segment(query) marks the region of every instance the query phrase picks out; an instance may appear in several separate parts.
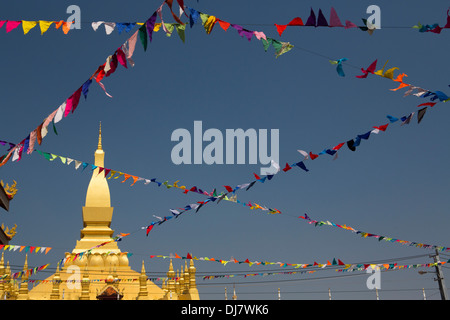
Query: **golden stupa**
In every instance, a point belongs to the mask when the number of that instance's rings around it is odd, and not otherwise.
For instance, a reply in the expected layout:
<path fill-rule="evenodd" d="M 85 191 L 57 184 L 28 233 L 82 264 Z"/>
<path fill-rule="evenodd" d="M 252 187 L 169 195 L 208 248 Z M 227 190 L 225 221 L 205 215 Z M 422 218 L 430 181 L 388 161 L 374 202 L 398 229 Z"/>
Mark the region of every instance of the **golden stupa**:
<path fill-rule="evenodd" d="M 196 286 L 195 275 L 196 270 L 192 260 L 188 263 L 185 259 L 185 268 L 178 272 L 173 271 L 172 261 L 170 261 L 169 270 L 162 286 L 159 287 L 147 278 L 144 263 L 140 272 L 132 270 L 130 266 L 127 253 L 120 250 L 116 241 L 112 241 L 114 231 L 110 228 L 113 211 L 110 201 L 110 194 L 107 180 L 103 174 L 99 174 L 99 168 L 104 168 L 104 158 L 105 154 L 102 147 L 101 124 L 100 126 L 98 145 L 95 155 L 95 167 L 87 191 L 85 205 L 82 209 L 83 225 L 81 236 L 72 252 L 66 252 L 66 262 L 52 275 L 28 291 L 24 284 L 20 288 L 16 299 L 39 300 L 110 300 L 114 299 L 127 300 L 199 300 L 199 294 Z M 27 279 L 22 279 L 22 284 L 27 283 Z M 78 255 L 89 250 L 89 254 Z M 106 242 L 110 242 L 105 245 L 97 246 Z M 23 269 L 26 270 L 27 260 Z"/>

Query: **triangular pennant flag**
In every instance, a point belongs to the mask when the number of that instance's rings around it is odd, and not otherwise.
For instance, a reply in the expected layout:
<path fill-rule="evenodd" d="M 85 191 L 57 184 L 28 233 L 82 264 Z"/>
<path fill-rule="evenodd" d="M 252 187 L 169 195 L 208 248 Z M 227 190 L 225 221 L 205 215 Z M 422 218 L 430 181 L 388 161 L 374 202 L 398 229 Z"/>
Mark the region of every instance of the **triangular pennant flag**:
<path fill-rule="evenodd" d="M 293 19 L 288 23 L 288 26 L 304 26 L 302 19 L 299 17 L 297 17 Z"/>
<path fill-rule="evenodd" d="M 353 28 L 357 28 L 357 25 L 350 21 L 346 20 L 345 30 L 346 29 Z"/>
<path fill-rule="evenodd" d="M 21 23 L 21 21 L 7 21 L 6 24 L 6 32 L 8 33 L 19 26 Z"/>
<path fill-rule="evenodd" d="M 285 30 L 287 27 L 287 25 L 281 25 L 275 24 L 275 26 L 279 35 L 282 36 L 282 34 Z"/>
<path fill-rule="evenodd" d="M 217 19 L 217 21 L 221 27 L 224 31 L 228 31 L 226 30 L 230 27 L 230 23 L 224 21 L 219 19 Z"/>
<path fill-rule="evenodd" d="M 317 26 L 316 21 L 316 17 L 314 12 L 312 8 L 311 8 L 310 12 L 310 16 L 309 16 L 305 25 L 306 26 Z"/>
<path fill-rule="evenodd" d="M 419 124 L 422 120 L 426 112 L 427 108 L 428 107 L 425 107 L 421 109 L 418 112 L 418 122 Z"/>
<path fill-rule="evenodd" d="M 139 37 L 145 52 L 147 49 L 147 30 L 145 25 L 142 25 L 139 29 Z"/>
<path fill-rule="evenodd" d="M 22 21 L 22 24 L 24 35 L 28 33 L 30 30 L 36 26 L 38 22 L 36 21 Z"/>
<path fill-rule="evenodd" d="M 323 14 L 321 9 L 319 9 L 319 12 L 317 20 L 317 26 L 322 26 L 327 27 L 329 26 L 327 21 L 326 20 L 325 16 Z"/>
<path fill-rule="evenodd" d="M 281 42 L 281 47 L 280 49 L 276 51 L 276 58 L 277 58 L 283 54 L 286 53 L 291 50 L 294 46 L 288 42 Z"/>
<path fill-rule="evenodd" d="M 332 7 L 331 6 L 330 14 L 329 27 L 343 27 L 343 26 L 337 14 L 336 10 Z"/>
<path fill-rule="evenodd" d="M 358 75 L 355 77 L 360 78 L 367 78 L 368 74 L 370 73 L 374 74 L 375 72 L 377 61 L 376 59 L 367 69 L 360 68 L 363 73 L 363 75 Z"/>

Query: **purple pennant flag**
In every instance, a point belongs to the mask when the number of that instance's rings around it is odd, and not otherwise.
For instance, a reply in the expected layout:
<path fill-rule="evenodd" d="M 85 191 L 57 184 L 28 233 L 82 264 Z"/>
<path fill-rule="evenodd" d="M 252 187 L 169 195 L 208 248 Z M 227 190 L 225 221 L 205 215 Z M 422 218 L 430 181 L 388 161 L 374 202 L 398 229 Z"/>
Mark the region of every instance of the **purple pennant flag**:
<path fill-rule="evenodd" d="M 244 29 L 240 30 L 238 30 L 238 32 L 241 37 L 245 36 L 248 40 L 249 41 L 251 41 L 252 37 L 254 33 L 251 31 Z"/>
<path fill-rule="evenodd" d="M 306 23 L 305 26 L 317 26 L 316 23 L 316 19 L 315 14 L 312 8 L 311 9 L 311 10 L 309 18 L 308 18 Z"/>
<path fill-rule="evenodd" d="M 252 37 L 254 33 L 254 32 L 243 28 L 242 26 L 234 24 L 231 24 L 232 27 L 237 30 L 238 33 L 242 38 L 243 36 L 247 37 L 247 38 L 250 42 Z"/>
<path fill-rule="evenodd" d="M 321 9 L 319 9 L 319 12 L 317 22 L 317 26 L 321 26 L 326 27 L 328 26 L 328 22 L 326 20 L 325 16 L 323 14 Z"/>
<path fill-rule="evenodd" d="M 151 43 L 152 40 L 152 34 L 154 29 L 155 23 L 157 16 L 157 12 L 155 11 L 153 15 L 146 21 L 146 25 L 148 36 Z"/>

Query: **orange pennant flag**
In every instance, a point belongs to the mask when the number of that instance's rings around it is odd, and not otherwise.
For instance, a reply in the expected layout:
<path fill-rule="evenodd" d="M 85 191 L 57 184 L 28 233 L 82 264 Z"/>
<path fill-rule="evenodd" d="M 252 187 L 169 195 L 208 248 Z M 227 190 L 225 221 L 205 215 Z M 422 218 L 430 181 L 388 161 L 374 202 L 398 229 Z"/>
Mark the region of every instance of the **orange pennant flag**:
<path fill-rule="evenodd" d="M 131 185 L 132 186 L 136 183 L 139 178 L 140 177 L 134 176 L 132 176 L 132 177 L 134 181 Z"/>
<path fill-rule="evenodd" d="M 132 176 L 128 174 L 124 174 L 125 179 L 120 183 L 123 183 Z"/>

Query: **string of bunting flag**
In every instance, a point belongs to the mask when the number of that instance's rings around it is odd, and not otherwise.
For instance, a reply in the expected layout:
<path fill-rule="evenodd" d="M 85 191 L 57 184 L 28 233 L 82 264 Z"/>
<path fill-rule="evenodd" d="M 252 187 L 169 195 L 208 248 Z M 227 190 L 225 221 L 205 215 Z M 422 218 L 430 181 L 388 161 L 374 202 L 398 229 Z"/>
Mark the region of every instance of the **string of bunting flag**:
<path fill-rule="evenodd" d="M 378 28 L 362 17 L 363 24 L 362 26 L 358 26 L 354 23 L 348 20 L 345 21 L 345 25 L 342 23 L 335 9 L 331 6 L 329 19 L 328 22 L 322 10 L 320 7 L 317 16 L 312 7 L 308 18 L 307 19 L 305 24 L 301 18 L 302 17 L 295 17 L 287 24 L 274 24 L 279 35 L 282 36 L 287 27 L 327 27 L 331 28 L 340 27 L 347 29 L 358 28 L 363 31 L 371 34 Z M 450 28 L 450 20 L 449 9 L 447 12 L 447 20 L 446 25 L 442 27 L 437 23 L 430 25 L 423 25 L 419 23 L 412 27 L 422 33 L 429 32 L 440 34 L 442 30 Z"/>
<path fill-rule="evenodd" d="M 433 263 L 418 264 L 402 265 L 398 265 L 397 263 L 383 264 L 352 264 L 348 265 L 346 264 L 344 268 L 338 269 L 337 268 L 336 272 L 350 272 L 365 271 L 369 269 L 382 271 L 393 270 L 413 269 L 420 268 L 429 268 L 434 267 L 438 265 L 444 265 L 450 261 L 450 260 Z M 203 276 L 201 280 L 212 280 L 222 278 L 245 277 L 243 278 L 258 276 L 286 275 L 305 274 L 312 274 L 320 270 L 317 269 L 313 270 L 295 271 L 273 272 L 264 272 L 241 274 L 229 274 L 213 275 Z"/>
<path fill-rule="evenodd" d="M 0 246 L 0 250 L 16 252 L 18 249 L 20 253 L 21 252 L 30 253 L 36 252 L 34 253 L 42 253 L 46 254 L 53 248 L 49 247 L 29 246 L 30 245 L 24 246 L 26 245 L 17 245 L 1 244 Z"/>
<path fill-rule="evenodd" d="M 187 252 L 186 256 L 180 256 L 176 254 L 164 255 L 150 255 L 150 258 L 175 259 L 190 259 L 195 260 L 220 263 L 225 266 L 229 263 L 240 264 L 246 264 L 250 267 L 254 265 L 260 266 L 275 265 L 285 268 L 289 267 L 308 269 L 308 270 L 303 271 L 271 272 L 263 272 L 244 274 L 213 275 L 203 276 L 202 280 L 210 280 L 220 278 L 227 278 L 239 276 L 245 277 L 254 276 L 260 276 L 277 275 L 314 273 L 320 269 L 330 268 L 334 269 L 338 272 L 352 272 L 366 270 L 370 268 L 373 270 L 395 270 L 415 268 L 427 268 L 439 265 L 444 265 L 450 261 L 442 261 L 431 263 L 401 265 L 397 263 L 350 263 L 352 264 L 345 263 L 339 259 L 333 258 L 331 263 L 328 259 L 326 263 L 312 262 L 314 263 L 296 263 L 274 262 L 262 261 L 238 260 L 232 257 L 228 260 L 224 259 L 204 257 L 196 257 Z"/>
<path fill-rule="evenodd" d="M 250 261 L 248 258 L 244 260 L 238 260 L 232 257 L 228 260 L 224 259 L 204 257 L 199 257 L 193 256 L 189 253 L 186 254 L 186 256 L 180 256 L 176 254 L 164 255 L 150 255 L 150 258 L 175 259 L 185 259 L 194 260 L 215 262 L 220 263 L 225 266 L 229 263 L 242 264 L 248 264 L 249 267 L 255 265 L 259 266 L 276 265 L 283 267 L 305 268 L 314 266 L 323 267 L 335 265 L 344 266 L 346 265 L 339 259 L 333 258 L 333 262 L 328 261 L 325 263 L 316 263 L 318 262 L 310 263 L 290 263 L 280 262 L 258 261 Z"/>
<path fill-rule="evenodd" d="M 306 221 L 311 225 L 318 226 L 331 226 L 343 229 L 359 235 L 364 238 L 375 238 L 379 241 L 384 241 L 404 245 L 413 246 L 419 248 L 431 249 L 435 250 L 448 252 L 450 249 L 449 247 L 433 245 L 417 242 L 399 239 L 395 238 L 366 232 L 358 230 L 345 224 L 341 225 L 342 224 L 338 224 L 328 221 L 320 221 L 311 219 L 306 213 L 302 216 L 297 217 Z"/>
<path fill-rule="evenodd" d="M 312 7 L 308 17 L 304 23 L 301 17 L 295 17 L 287 24 L 274 24 L 279 35 L 281 36 L 287 27 L 323 27 L 334 28 L 338 27 L 349 29 L 357 28 L 370 34 L 377 28 L 365 19 L 362 18 L 363 25 L 359 26 L 349 20 L 345 20 L 345 24 L 342 23 L 334 7 L 331 7 L 328 22 L 321 8 L 319 8 L 317 16 Z M 43 20 L 39 19 L 34 21 L 26 20 L 0 20 L 0 29 L 5 25 L 6 34 L 22 25 L 23 34 L 26 35 L 34 28 L 39 26 L 41 35 L 47 32 L 53 24 L 56 30 L 61 29 L 64 34 L 68 34 L 70 30 L 77 30 L 70 25 L 74 24 L 74 20 L 70 21 L 58 20 Z M 101 21 L 95 21 L 90 23 L 93 30 L 97 31 L 102 24 L 105 30 L 105 35 L 111 35 L 116 29 L 119 35 L 125 32 L 129 32 L 137 26 L 142 26 L 145 22 L 123 22 Z M 450 29 L 450 17 L 448 9 L 447 14 L 447 23 L 441 27 L 438 23 L 422 25 L 420 22 L 416 25 L 408 28 L 417 29 L 420 33 L 431 32 L 439 35 L 443 29 Z M 162 22 L 159 26 L 169 29 L 182 27 L 183 23 L 170 24 Z M 184 14 L 183 9 L 180 8 L 179 18 Z M 217 21 L 227 27 L 227 23 L 220 20 L 221 21 Z"/>

